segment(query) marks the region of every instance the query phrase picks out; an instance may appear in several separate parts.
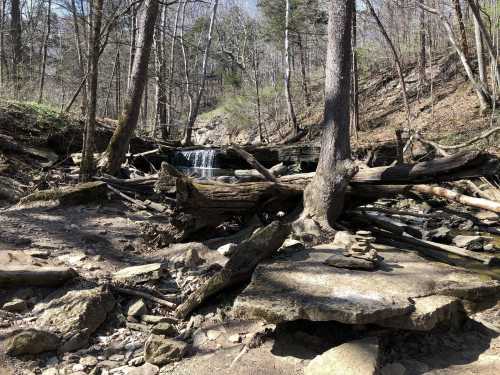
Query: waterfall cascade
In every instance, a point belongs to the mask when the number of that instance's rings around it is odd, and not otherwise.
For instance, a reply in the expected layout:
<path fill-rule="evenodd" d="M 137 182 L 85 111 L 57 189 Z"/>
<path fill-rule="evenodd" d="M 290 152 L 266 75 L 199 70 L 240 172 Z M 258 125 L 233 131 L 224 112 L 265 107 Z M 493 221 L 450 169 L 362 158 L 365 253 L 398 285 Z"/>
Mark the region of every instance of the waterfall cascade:
<path fill-rule="evenodd" d="M 193 150 L 186 150 L 178 151 L 174 157 L 175 161 L 174 164 L 189 172 L 193 172 L 197 174 L 201 177 L 210 178 L 214 176 L 214 170 L 216 167 L 215 163 L 216 149 L 195 149 Z"/>

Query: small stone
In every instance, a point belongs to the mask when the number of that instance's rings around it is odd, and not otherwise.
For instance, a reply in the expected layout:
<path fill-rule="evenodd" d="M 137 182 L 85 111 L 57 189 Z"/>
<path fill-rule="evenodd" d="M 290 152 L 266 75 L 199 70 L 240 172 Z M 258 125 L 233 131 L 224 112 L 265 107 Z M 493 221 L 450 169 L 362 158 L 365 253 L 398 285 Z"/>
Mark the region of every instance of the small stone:
<path fill-rule="evenodd" d="M 297 240 L 289 238 L 285 240 L 283 244 L 279 250 L 280 252 L 285 251 L 296 251 L 303 250 L 305 247 L 303 243 Z"/>
<path fill-rule="evenodd" d="M 135 357 L 131 359 L 128 363 L 128 365 L 133 366 L 139 366 L 143 364 L 144 364 L 145 360 L 143 355 L 141 355 L 136 357 Z"/>
<path fill-rule="evenodd" d="M 72 367 L 72 371 L 74 372 L 83 371 L 85 370 L 85 366 L 79 363 L 78 364 L 74 364 Z"/>
<path fill-rule="evenodd" d="M 22 312 L 26 310 L 27 308 L 27 302 L 19 298 L 14 298 L 14 299 L 8 302 L 3 305 L 2 309 L 11 312 Z"/>
<path fill-rule="evenodd" d="M 453 238 L 453 243 L 458 247 L 465 248 L 469 250 L 477 251 L 482 250 L 483 246 L 485 243 L 485 238 L 484 238 L 480 236 L 473 236 L 459 235 Z"/>
<path fill-rule="evenodd" d="M 489 252 L 493 251 L 495 250 L 495 246 L 494 245 L 490 243 L 491 244 L 488 244 L 484 245 L 483 250 Z"/>
<path fill-rule="evenodd" d="M 232 343 L 239 343 L 243 340 L 242 339 L 240 334 L 234 334 L 228 337 L 228 341 Z"/>
<path fill-rule="evenodd" d="M 111 355 L 108 359 L 111 361 L 120 362 L 124 360 L 125 358 L 126 357 L 122 354 L 113 354 L 115 355 Z"/>
<path fill-rule="evenodd" d="M 335 267 L 340 268 L 352 269 L 357 270 L 373 270 L 376 268 L 376 264 L 371 261 L 363 259 L 356 257 L 348 257 L 341 255 L 336 254 L 332 254 L 330 257 L 325 260 L 325 264 Z"/>
<path fill-rule="evenodd" d="M 130 304 L 127 310 L 127 315 L 130 316 L 139 316 L 144 315 L 148 313 L 148 309 L 143 299 L 137 299 Z"/>
<path fill-rule="evenodd" d="M 92 367 L 97 365 L 98 361 L 96 357 L 92 356 L 88 356 L 80 358 L 79 363 L 80 364 L 86 367 Z"/>
<path fill-rule="evenodd" d="M 153 327 L 151 331 L 153 334 L 157 334 L 164 335 L 168 337 L 175 337 L 178 333 L 176 329 L 172 324 L 168 323 L 158 323 Z"/>
<path fill-rule="evenodd" d="M 394 362 L 396 363 L 392 363 L 388 364 L 381 369 L 381 375 L 405 375 L 406 373 L 406 368 L 400 363 Z"/>
<path fill-rule="evenodd" d="M 51 368 L 47 369 L 43 371 L 42 370 L 42 375 L 59 375 L 59 371 L 55 368 Z"/>
<path fill-rule="evenodd" d="M 354 341 L 337 346 L 314 358 L 305 369 L 304 374 L 307 375 L 374 375 L 377 373 L 379 357 L 379 347 L 377 338 L 368 338 L 360 340 Z"/>
<path fill-rule="evenodd" d="M 184 264 L 185 266 L 190 268 L 194 268 L 204 263 L 205 261 L 201 258 L 200 257 L 197 250 L 195 249 L 188 249 L 185 254 L 184 257 Z"/>
<path fill-rule="evenodd" d="M 184 342 L 177 340 L 166 338 L 165 336 L 155 335 L 151 335 L 146 342 L 144 352 L 144 357 L 146 362 L 159 366 L 163 366 L 172 362 L 181 360 L 185 355 L 187 351 L 188 345 Z"/>
<path fill-rule="evenodd" d="M 220 254 L 224 256 L 229 257 L 233 254 L 237 247 L 237 244 L 233 243 L 229 243 L 219 247 L 217 250 Z"/>

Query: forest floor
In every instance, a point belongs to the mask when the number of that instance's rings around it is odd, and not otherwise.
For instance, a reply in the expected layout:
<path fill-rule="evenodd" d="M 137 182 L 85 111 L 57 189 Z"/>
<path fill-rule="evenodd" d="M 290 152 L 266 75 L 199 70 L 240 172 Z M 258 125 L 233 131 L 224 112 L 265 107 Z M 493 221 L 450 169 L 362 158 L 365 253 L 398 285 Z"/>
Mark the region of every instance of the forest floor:
<path fill-rule="evenodd" d="M 212 298 L 186 322 L 172 321 L 175 336 L 190 344 L 182 360 L 158 367 L 145 365 L 145 344 L 158 323 L 144 320 L 146 316 L 171 316 L 170 309 L 146 300 L 140 314 L 130 315 L 130 311 L 137 298 L 112 289 L 114 273 L 129 267 L 162 263 L 168 264 L 165 276 L 145 286 L 177 303 L 195 290 L 212 275 L 226 265 L 228 258 L 217 249 L 227 242 L 211 240 L 166 246 L 153 246 L 145 234 L 151 223 L 161 222 L 161 215 L 137 207 L 109 192 L 96 202 L 73 205 L 18 205 L 18 198 L 33 191 L 75 184 L 75 167 L 59 163 L 46 167 L 45 157 L 33 155 L 31 147 L 49 152 L 78 151 L 78 143 L 64 142 L 67 136 L 56 112 L 33 104 L 3 103 L 0 107 L 0 135 L 10 137 L 26 148 L 21 152 L 0 150 L 0 271 L 11 268 L 72 267 L 79 275 L 60 288 L 40 288 L 27 285 L 13 290 L 0 288 L 0 305 L 13 300 L 25 302 L 25 308 L 12 312 L 0 309 L 0 375 L 73 375 L 140 374 L 229 374 L 254 375 L 303 374 L 311 360 L 328 349 L 358 338 L 378 337 L 380 349 L 379 365 L 383 375 L 458 374 L 494 375 L 500 373 L 500 305 L 497 294 L 487 301 L 487 306 L 466 306 L 468 317 L 458 327 L 439 326 L 424 332 L 385 328 L 370 324 L 346 324 L 305 320 L 272 324 L 262 319 L 243 319 L 231 308 L 244 289 L 237 287 Z M 451 144 L 466 140 L 491 126 L 489 114 L 480 115 L 473 93 L 459 74 L 442 64 L 436 68 L 432 105 L 427 91 L 417 101 L 418 89 L 410 71 L 408 79 L 413 114 L 417 116 L 411 125 L 430 138 Z M 3 353 L 9 334 L 41 324 L 40 310 L 49 301 L 60 301 L 52 308 L 81 330 L 87 328 L 83 322 L 86 313 L 94 317 L 104 307 L 85 302 L 84 290 L 98 290 L 103 285 L 111 289 L 116 308 L 103 319 L 84 345 L 65 353 L 53 350 L 40 354 L 31 354 L 15 357 Z M 358 145 L 372 147 L 394 141 L 394 131 L 406 123 L 397 82 L 382 75 L 366 83 L 361 107 L 362 121 Z M 438 212 L 443 205 L 410 200 L 402 208 L 400 200 L 393 200 L 391 206 L 428 213 Z M 471 267 L 474 275 L 480 274 L 481 280 L 500 279 L 500 267 L 484 273 L 485 267 Z M 497 137 L 474 145 L 500 155 Z M 2 178 L 20 190 L 17 196 L 2 196 Z M 418 262 L 442 268 L 442 263 L 418 256 Z M 479 215 L 485 213 L 448 205 L 464 214 Z M 318 111 L 311 111 L 308 121 L 319 127 Z M 78 303 L 66 300 L 60 293 L 76 293 Z M 492 227 L 498 228 L 500 218 L 488 216 Z M 380 255 L 392 253 L 394 249 L 379 247 Z M 149 140 L 144 140 L 137 150 L 147 150 Z M 451 222 L 444 222 L 458 232 L 464 231 Z M 456 266 L 457 273 L 468 267 L 468 263 Z M 454 218 L 461 225 L 470 225 L 466 220 Z M 499 252 L 499 238 L 491 236 Z M 76 322 L 70 319 L 78 313 L 82 313 Z M 76 130 L 79 121 L 70 120 Z M 414 275 L 417 284 L 423 275 Z M 383 270 L 377 273 L 394 275 Z M 471 224 L 467 230 L 475 232 Z"/>

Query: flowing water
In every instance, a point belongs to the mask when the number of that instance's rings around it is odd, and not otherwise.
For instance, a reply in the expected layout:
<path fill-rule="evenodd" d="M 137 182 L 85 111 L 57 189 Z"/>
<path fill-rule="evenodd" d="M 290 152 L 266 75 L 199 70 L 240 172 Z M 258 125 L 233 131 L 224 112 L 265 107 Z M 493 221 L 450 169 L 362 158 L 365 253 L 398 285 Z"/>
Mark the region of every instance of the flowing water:
<path fill-rule="evenodd" d="M 187 174 L 209 179 L 217 176 L 230 174 L 228 171 L 218 168 L 216 160 L 217 150 L 215 149 L 205 148 L 207 149 L 180 150 L 175 153 L 173 163 L 177 168 Z"/>

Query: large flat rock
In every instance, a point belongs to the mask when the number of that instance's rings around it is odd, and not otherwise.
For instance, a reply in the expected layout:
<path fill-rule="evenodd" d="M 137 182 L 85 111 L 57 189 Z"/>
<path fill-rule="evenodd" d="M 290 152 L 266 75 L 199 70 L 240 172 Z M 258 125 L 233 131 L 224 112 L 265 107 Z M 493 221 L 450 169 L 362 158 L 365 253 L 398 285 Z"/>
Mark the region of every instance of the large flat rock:
<path fill-rule="evenodd" d="M 352 270 L 330 267 L 322 263 L 332 254 L 341 253 L 341 249 L 328 245 L 323 245 L 310 249 L 305 249 L 260 265 L 256 268 L 251 283 L 237 298 L 234 305 L 235 313 L 245 318 L 263 318 L 272 323 L 302 319 L 317 321 L 333 320 L 349 324 L 361 324 L 374 323 L 394 317 L 410 314 L 415 311 L 414 298 L 436 295 L 456 296 L 461 298 L 476 299 L 500 291 L 500 283 L 495 281 L 485 281 L 479 276 L 466 270 L 427 260 L 414 253 L 393 249 L 386 249 L 380 253 L 384 258 L 380 268 L 375 271 Z"/>

